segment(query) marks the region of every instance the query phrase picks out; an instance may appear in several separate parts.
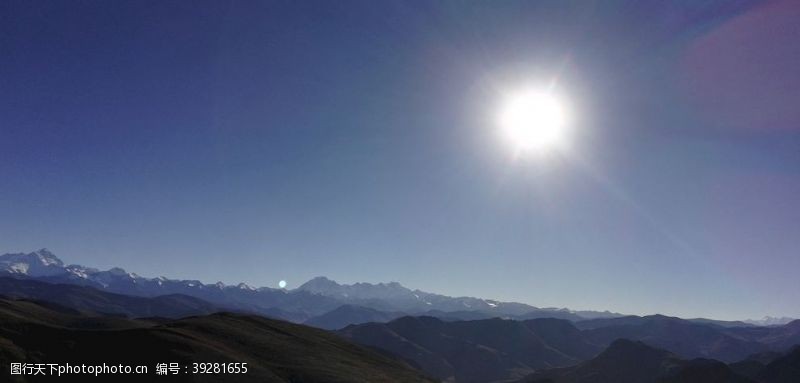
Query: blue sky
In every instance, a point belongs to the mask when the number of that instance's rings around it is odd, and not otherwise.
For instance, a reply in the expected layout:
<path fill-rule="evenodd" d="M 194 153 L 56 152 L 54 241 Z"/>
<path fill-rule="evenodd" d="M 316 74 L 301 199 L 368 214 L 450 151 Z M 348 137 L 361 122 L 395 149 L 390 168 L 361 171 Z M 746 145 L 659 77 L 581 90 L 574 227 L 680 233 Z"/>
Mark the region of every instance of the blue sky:
<path fill-rule="evenodd" d="M 790 1 L 653 3 L 603 2 L 286 2 L 8 1 L 0 9 L 0 252 L 31 251 L 45 246 L 66 261 L 104 268 L 120 266 L 143 275 L 274 286 L 283 278 L 291 287 L 320 274 L 342 282 L 396 281 L 425 291 L 520 301 L 535 305 L 737 319 L 777 314 L 799 317 L 800 267 L 800 77 L 799 8 Z M 503 96 L 529 84 L 554 81 L 568 101 L 573 132 L 569 151 L 540 158 L 517 158 L 497 136 L 496 116 Z"/>

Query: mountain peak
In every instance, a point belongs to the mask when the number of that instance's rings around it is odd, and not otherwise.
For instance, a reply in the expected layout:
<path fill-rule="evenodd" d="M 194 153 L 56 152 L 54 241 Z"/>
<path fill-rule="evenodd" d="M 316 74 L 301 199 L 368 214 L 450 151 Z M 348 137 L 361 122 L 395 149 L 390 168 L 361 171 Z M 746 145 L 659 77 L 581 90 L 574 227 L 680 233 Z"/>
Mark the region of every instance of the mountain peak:
<path fill-rule="evenodd" d="M 23 253 L 11 253 L 0 256 L 0 270 L 14 274 L 23 274 L 31 276 L 43 276 L 63 272 L 63 262 L 47 249 L 44 248 L 27 254 Z"/>
<path fill-rule="evenodd" d="M 302 286 L 309 285 L 334 285 L 339 286 L 339 284 L 335 281 L 327 277 L 321 276 L 317 277 L 312 278 L 302 285 Z"/>
<path fill-rule="evenodd" d="M 336 282 L 330 279 L 325 276 L 318 276 L 313 278 L 308 282 L 314 281 L 321 282 L 325 282 L 336 283 Z"/>
<path fill-rule="evenodd" d="M 326 277 L 319 276 L 321 277 L 315 277 L 299 286 L 297 290 L 303 291 L 307 291 L 311 293 L 325 295 L 338 292 L 342 286 Z"/>
<path fill-rule="evenodd" d="M 42 248 L 32 253 L 42 258 L 54 261 L 61 263 L 61 260 L 57 257 L 50 251 L 46 248 Z"/>
<path fill-rule="evenodd" d="M 764 316 L 761 320 L 756 320 L 748 319 L 743 322 L 751 324 L 758 326 L 776 326 L 785 325 L 797 320 L 793 318 L 785 317 L 780 317 Z"/>
<path fill-rule="evenodd" d="M 44 266 L 56 266 L 63 267 L 63 262 L 51 252 L 45 248 L 36 251 L 29 254 L 29 256 L 34 257 Z"/>
<path fill-rule="evenodd" d="M 244 290 L 248 290 L 255 291 L 256 289 L 252 287 L 245 283 L 239 283 L 237 286 L 238 289 Z"/>

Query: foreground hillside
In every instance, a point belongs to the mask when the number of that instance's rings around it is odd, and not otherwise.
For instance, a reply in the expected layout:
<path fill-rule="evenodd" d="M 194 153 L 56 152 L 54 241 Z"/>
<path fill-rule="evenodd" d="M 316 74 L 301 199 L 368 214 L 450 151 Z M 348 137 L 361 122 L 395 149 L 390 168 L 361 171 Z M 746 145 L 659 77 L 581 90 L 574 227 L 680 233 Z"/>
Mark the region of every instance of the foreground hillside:
<path fill-rule="evenodd" d="M 178 377 L 184 381 L 333 382 L 430 382 L 423 375 L 403 362 L 356 345 L 326 331 L 262 317 L 224 313 L 175 320 L 153 319 L 132 320 L 116 317 L 95 316 L 54 305 L 0 298 L 0 375 L 10 376 L 10 363 L 21 362 L 33 363 L 110 364 L 147 365 L 151 373 L 141 381 L 155 380 L 156 363 L 179 363 L 192 371 L 192 362 L 247 363 L 247 374 L 190 374 L 183 372 Z M 108 381 L 130 376 L 106 376 Z"/>

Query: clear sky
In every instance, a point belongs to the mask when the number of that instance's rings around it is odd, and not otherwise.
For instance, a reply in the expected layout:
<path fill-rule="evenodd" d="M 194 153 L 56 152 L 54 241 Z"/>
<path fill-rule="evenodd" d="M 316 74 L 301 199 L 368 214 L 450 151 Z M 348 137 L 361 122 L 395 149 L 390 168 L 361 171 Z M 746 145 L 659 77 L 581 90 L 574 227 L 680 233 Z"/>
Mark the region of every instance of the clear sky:
<path fill-rule="evenodd" d="M 701 1 L 636 3 L 631 2 L 293 1 L 13 1 L 0 2 L 0 252 L 32 251 L 46 246 L 65 261 L 103 268 L 119 266 L 143 275 L 274 286 L 285 278 L 291 287 L 319 274 L 346 283 L 394 281 L 431 292 L 520 301 L 536 305 L 738 319 L 768 315 L 800 316 L 800 43 L 800 9 L 796 2 Z M 572 133 L 568 150 L 543 156 L 518 157 L 497 135 L 497 113 L 504 95 L 529 84 L 553 82 L 567 101 Z"/>

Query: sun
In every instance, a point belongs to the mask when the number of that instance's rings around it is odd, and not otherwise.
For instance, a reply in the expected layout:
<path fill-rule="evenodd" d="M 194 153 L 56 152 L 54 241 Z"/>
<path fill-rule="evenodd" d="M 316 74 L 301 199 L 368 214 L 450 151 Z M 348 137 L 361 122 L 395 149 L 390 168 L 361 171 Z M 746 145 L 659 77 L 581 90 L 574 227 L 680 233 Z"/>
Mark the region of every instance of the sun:
<path fill-rule="evenodd" d="M 563 103 L 560 99 L 550 92 L 534 91 L 526 91 L 509 97 L 506 101 L 501 110 L 499 121 L 503 136 L 518 151 L 531 151 L 542 152 L 562 148 L 566 137 L 566 115 Z"/>

